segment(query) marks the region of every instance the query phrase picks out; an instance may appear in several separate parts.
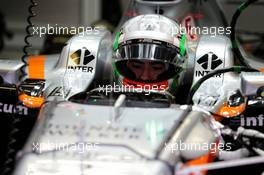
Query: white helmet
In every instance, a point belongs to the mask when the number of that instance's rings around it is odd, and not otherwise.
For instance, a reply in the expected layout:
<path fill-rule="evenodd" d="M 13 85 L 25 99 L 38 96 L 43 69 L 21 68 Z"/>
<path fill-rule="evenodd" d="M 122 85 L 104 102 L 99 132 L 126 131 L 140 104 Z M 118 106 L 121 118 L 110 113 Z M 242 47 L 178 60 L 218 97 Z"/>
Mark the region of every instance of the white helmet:
<path fill-rule="evenodd" d="M 182 35 L 178 24 L 174 21 L 162 15 L 150 14 L 146 15 L 141 15 L 130 19 L 122 26 L 120 32 L 117 34 L 114 45 L 114 51 L 116 51 L 115 64 L 116 72 L 118 72 L 119 77 L 119 81 L 125 81 L 125 84 L 162 84 L 165 82 L 169 87 L 169 80 L 177 78 L 177 80 L 185 59 L 185 35 Z M 130 61 L 136 62 L 149 63 L 157 65 L 157 63 L 162 64 L 162 72 L 159 72 L 155 77 L 155 73 L 148 72 L 153 78 L 147 79 L 143 79 L 136 75 L 137 73 L 129 67 Z M 142 71 L 143 67 L 141 67 L 141 73 L 144 74 Z M 139 63 L 132 63 L 135 64 Z"/>

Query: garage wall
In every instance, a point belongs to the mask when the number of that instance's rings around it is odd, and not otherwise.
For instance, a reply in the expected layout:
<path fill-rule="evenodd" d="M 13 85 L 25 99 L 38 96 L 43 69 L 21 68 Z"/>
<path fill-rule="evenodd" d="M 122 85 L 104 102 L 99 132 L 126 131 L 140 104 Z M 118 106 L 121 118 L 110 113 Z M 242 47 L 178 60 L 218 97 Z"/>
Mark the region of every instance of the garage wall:
<path fill-rule="evenodd" d="M 66 26 L 71 26 L 88 25 L 92 22 L 100 19 L 100 8 L 101 0 L 38 0 L 39 5 L 36 9 L 38 16 L 33 20 L 36 25 L 46 25 L 47 23 L 55 25 L 56 24 Z M 15 32 L 14 39 L 10 41 L 7 41 L 7 48 L 5 53 L 1 53 L 0 57 L 18 57 L 24 44 L 23 40 L 25 35 L 26 18 L 28 14 L 27 9 L 30 0 L 0 0 L 0 10 L 7 15 L 6 16 L 7 24 L 10 29 Z M 253 6 L 248 9 L 241 17 L 238 24 L 238 29 L 243 29 L 257 31 L 264 31 L 264 23 L 262 22 L 264 17 L 264 6 Z M 233 13 L 238 5 L 223 5 L 225 13 L 229 20 L 230 20 Z M 38 49 L 42 47 L 42 42 L 43 38 L 36 38 L 31 41 L 34 47 Z M 125 8 L 129 0 L 120 0 Z M 227 0 L 220 0 L 222 3 Z M 264 2 L 264 0 L 259 1 Z"/>
<path fill-rule="evenodd" d="M 35 9 L 37 16 L 32 20 L 36 26 L 45 26 L 48 24 L 53 25 L 57 24 L 60 26 L 89 26 L 94 21 L 100 19 L 100 0 L 38 0 L 38 5 Z M 6 41 L 6 53 L 1 53 L 0 56 L 5 57 L 10 55 L 15 56 L 20 52 L 25 42 L 23 41 L 25 34 L 26 19 L 28 15 L 28 11 L 27 9 L 30 4 L 30 0 L 0 0 L 0 10 L 6 15 L 6 19 L 8 28 L 14 32 L 14 37 L 11 41 Z M 42 47 L 42 43 L 43 38 L 39 38 L 35 37 L 35 38 L 31 40 L 32 45 L 37 49 Z"/>
<path fill-rule="evenodd" d="M 243 29 L 253 31 L 260 31 L 264 32 L 264 25 L 263 21 L 264 17 L 264 5 L 260 6 L 252 5 L 246 9 L 240 17 L 238 22 L 237 27 L 239 29 Z M 225 4 L 227 5 L 223 5 L 225 14 L 229 20 L 230 23 L 233 14 L 238 6 L 239 5 L 231 5 Z M 236 1 L 241 2 L 241 1 L 245 2 L 247 0 L 233 0 L 231 1 Z M 259 0 L 259 2 L 264 3 L 264 0 Z M 224 0 L 220 0 L 220 2 L 222 1 L 226 1 Z"/>

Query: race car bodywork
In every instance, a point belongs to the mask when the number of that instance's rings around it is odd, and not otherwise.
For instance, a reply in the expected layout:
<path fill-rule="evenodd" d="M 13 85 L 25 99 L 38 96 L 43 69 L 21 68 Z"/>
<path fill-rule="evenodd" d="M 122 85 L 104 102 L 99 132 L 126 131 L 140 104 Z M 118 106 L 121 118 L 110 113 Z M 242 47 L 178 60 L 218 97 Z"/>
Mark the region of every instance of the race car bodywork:
<path fill-rule="evenodd" d="M 216 128 L 213 128 L 212 118 L 203 112 L 192 110 L 175 105 L 169 105 L 163 102 L 149 102 L 148 106 L 140 107 L 145 102 L 139 101 L 135 97 L 141 94 L 135 94 L 134 99 L 130 99 L 134 95 L 129 95 L 122 106 L 117 106 L 121 94 L 113 105 L 105 106 L 103 101 L 108 102 L 108 97 L 105 99 L 97 98 L 101 96 L 96 90 L 87 95 L 91 97 L 87 100 L 79 97 L 74 97 L 68 102 L 64 102 L 58 103 L 54 102 L 44 107 L 40 115 L 40 119 L 24 150 L 19 154 L 20 162 L 14 174 L 47 174 L 51 173 L 64 174 L 88 174 L 92 173 L 99 174 L 137 174 L 166 174 L 170 175 L 174 173 L 174 166 L 183 160 L 188 161 L 200 158 L 206 156 L 210 157 L 204 163 L 212 161 L 215 157 L 216 149 L 211 146 L 212 150 L 194 146 L 188 150 L 180 150 L 177 145 L 181 146 L 184 145 L 201 144 L 206 145 L 217 144 L 220 138 Z M 67 165 L 70 165 L 69 170 Z"/>
<path fill-rule="evenodd" d="M 188 109 L 182 109 L 176 105 L 171 105 L 171 102 L 155 107 L 155 102 L 151 103 L 151 99 L 158 101 L 158 97 L 151 97 L 141 103 L 149 104 L 145 107 L 137 106 L 136 104 L 139 100 L 130 99 L 128 96 L 126 100 L 135 105 L 131 107 L 124 106 L 117 106 L 109 104 L 113 96 L 109 96 L 103 106 L 95 102 L 102 100 L 94 97 L 96 95 L 100 97 L 100 93 L 89 95 L 84 94 L 85 98 L 81 99 L 74 99 L 79 93 L 84 92 L 88 88 L 92 81 L 100 82 L 100 76 L 103 77 L 100 71 L 102 66 L 96 66 L 102 64 L 111 64 L 111 54 L 99 52 L 99 50 L 107 51 L 111 52 L 109 33 L 102 31 L 96 37 L 101 36 L 100 40 L 96 46 L 92 37 L 87 37 L 77 36 L 69 41 L 63 50 L 58 63 L 53 71 L 44 72 L 45 82 L 45 87 L 43 95 L 46 101 L 51 101 L 42 108 L 37 124 L 30 137 L 25 149 L 19 153 L 20 162 L 17 166 L 15 174 L 24 174 L 29 172 L 37 174 L 55 172 L 62 174 L 73 173 L 65 168 L 65 156 L 70 156 L 67 158 L 70 162 L 74 160 L 77 168 L 73 170 L 77 173 L 83 171 L 88 172 L 105 173 L 105 169 L 100 171 L 100 167 L 104 166 L 109 167 L 109 171 L 115 174 L 119 173 L 114 167 L 119 166 L 124 167 L 120 173 L 135 173 L 130 166 L 131 161 L 138 166 L 144 162 L 142 169 L 136 169 L 137 173 L 161 174 L 173 174 L 173 167 L 178 163 L 184 160 L 189 161 L 196 159 L 202 159 L 201 163 L 207 163 L 214 160 L 217 151 L 213 150 L 211 154 L 210 145 L 219 143 L 219 130 L 213 127 L 211 115 L 201 112 Z M 79 156 L 93 156 L 89 159 L 85 158 L 84 164 L 80 161 L 79 157 L 75 159 L 76 153 L 81 150 L 70 150 L 74 147 L 87 144 L 91 146 L 95 144 L 98 150 L 85 151 Z M 209 145 L 207 149 L 186 150 L 178 151 L 174 147 L 178 144 L 186 144 Z M 97 55 L 96 57 L 87 64 L 76 64 L 76 60 L 80 59 L 77 63 L 83 63 L 86 56 Z M 65 144 L 69 151 L 61 150 L 61 144 Z M 96 101 L 91 105 L 85 101 L 87 97 L 91 101 Z M 55 166 L 54 161 L 60 161 L 64 162 Z M 84 170 L 79 166 L 94 167 Z M 42 160 L 48 167 L 43 169 Z M 59 149 L 55 151 L 58 156 L 54 157 L 54 149 Z M 137 94 L 142 96 L 141 99 L 146 98 L 144 94 Z M 53 143 L 47 147 L 41 145 Z M 126 158 L 130 161 L 123 163 Z M 110 164 L 105 166 L 106 160 Z M 148 166 L 152 168 L 153 172 L 149 170 Z M 63 101 L 70 99 L 69 103 Z M 124 154 L 119 152 L 124 149 Z M 40 150 L 32 150 L 37 148 L 38 146 Z M 90 53 L 86 55 L 88 49 Z M 136 136 L 133 135 L 134 133 L 135 128 Z M 118 162 L 110 163 L 115 160 Z M 82 130 L 83 133 L 77 133 Z M 199 131 L 199 137 L 196 135 Z M 161 132 L 160 136 L 156 135 Z M 95 159 L 94 163 L 90 162 Z M 77 140 L 81 138 L 85 140 Z M 30 163 L 37 163 L 33 165 Z"/>
<path fill-rule="evenodd" d="M 7 69 L 1 71 L 4 81 L 9 83 L 20 84 L 18 87 L 14 86 L 17 97 L 12 104 L 20 103 L 29 108 L 41 108 L 37 122 L 24 148 L 18 155 L 18 161 L 14 174 L 87 174 L 91 173 L 98 174 L 158 174 L 171 175 L 176 173 L 175 168 L 179 165 L 187 166 L 213 162 L 220 150 L 214 148 L 222 142 L 219 128 L 211 114 L 219 113 L 224 103 L 228 101 L 233 92 L 241 88 L 246 95 L 253 95 L 261 86 L 251 81 L 250 74 L 246 73 L 239 76 L 233 73 L 221 74 L 214 77 L 202 84 L 192 99 L 196 107 L 175 105 L 170 95 L 152 92 L 148 94 L 131 92 L 125 92 L 118 90 L 105 95 L 106 89 L 102 88 L 90 90 L 96 87 L 111 83 L 113 70 L 112 63 L 112 48 L 113 38 L 109 31 L 103 30 L 92 31 L 76 35 L 67 42 L 59 57 L 55 56 L 47 57 L 40 56 L 28 58 L 28 65 L 25 70 L 27 74 L 23 83 L 18 83 L 19 71 L 23 64 L 16 62 Z M 188 57 L 185 69 L 181 75 L 179 86 L 191 85 L 212 71 L 219 69 L 233 66 L 234 62 L 230 39 L 224 35 L 213 36 L 207 35 L 192 36 L 188 35 L 189 45 L 185 45 Z M 185 27 L 198 26 L 225 26 L 220 9 L 215 1 L 202 1 L 200 5 L 204 7 L 205 13 L 197 14 L 193 7 L 198 3 L 194 1 L 174 1 L 167 4 L 163 2 L 159 4 L 138 0 L 133 2 L 133 11 L 126 11 L 123 21 L 139 14 L 156 13 L 161 14 L 181 22 Z M 205 145 L 206 149 L 197 148 L 180 150 L 177 146 L 190 144 Z M 201 15 L 207 16 L 201 20 Z M 259 74 L 261 80 L 263 75 Z"/>

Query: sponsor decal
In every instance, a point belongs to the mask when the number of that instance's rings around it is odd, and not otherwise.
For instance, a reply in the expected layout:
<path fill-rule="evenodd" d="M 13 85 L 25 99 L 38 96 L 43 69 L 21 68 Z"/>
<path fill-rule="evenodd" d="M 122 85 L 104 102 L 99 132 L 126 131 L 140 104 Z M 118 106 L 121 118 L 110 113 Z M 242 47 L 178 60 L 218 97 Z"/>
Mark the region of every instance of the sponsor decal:
<path fill-rule="evenodd" d="M 211 52 L 209 52 L 198 59 L 197 62 L 200 66 L 202 70 L 196 71 L 195 73 L 196 77 L 201 77 L 206 75 L 213 70 L 217 69 L 219 66 L 223 64 L 223 62 L 218 56 Z M 217 77 L 221 78 L 222 76 L 221 74 L 219 75 L 214 76 Z"/>
<path fill-rule="evenodd" d="M 54 96 L 61 97 L 63 96 L 63 88 L 61 87 L 55 87 L 52 91 L 48 96 L 49 97 L 53 96 L 56 97 Z M 69 90 L 64 94 L 65 96 L 66 99 L 69 94 L 70 94 L 71 90 Z"/>
<path fill-rule="evenodd" d="M 254 128 L 254 127 L 258 128 L 258 127 L 262 128 L 264 125 L 264 115 L 262 114 L 257 115 L 253 116 L 248 116 L 243 114 L 238 116 L 237 116 L 231 119 L 230 124 L 230 126 L 240 126 L 248 128 Z"/>
<path fill-rule="evenodd" d="M 241 126 L 248 126 L 246 127 L 254 126 L 258 126 L 263 127 L 264 125 L 264 115 L 262 114 L 259 115 L 255 117 L 245 117 L 243 114 L 240 118 L 240 122 Z"/>
<path fill-rule="evenodd" d="M 27 115 L 28 115 L 28 108 L 24 106 L 18 105 L 8 104 L 0 103 L 0 113 L 12 114 Z"/>
<path fill-rule="evenodd" d="M 70 55 L 69 62 L 67 68 L 68 70 L 77 71 L 88 72 L 92 73 L 94 69 L 92 66 L 89 66 L 89 63 L 93 61 L 95 58 L 95 56 L 91 54 L 91 53 L 87 48 L 83 47 L 83 48 L 76 51 L 71 54 Z"/>

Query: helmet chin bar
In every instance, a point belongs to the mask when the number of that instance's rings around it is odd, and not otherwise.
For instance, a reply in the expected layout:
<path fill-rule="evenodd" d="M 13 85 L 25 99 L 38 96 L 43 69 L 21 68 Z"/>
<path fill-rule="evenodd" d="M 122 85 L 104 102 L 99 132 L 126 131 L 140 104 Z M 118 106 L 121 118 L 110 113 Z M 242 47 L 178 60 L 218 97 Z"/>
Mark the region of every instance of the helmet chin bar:
<path fill-rule="evenodd" d="M 136 0 L 138 4 L 139 3 L 143 4 L 156 5 L 170 5 L 177 4 L 183 1 L 181 0 Z"/>
<path fill-rule="evenodd" d="M 179 70 L 182 70 L 180 66 L 176 66 L 170 63 L 161 61 L 162 60 L 154 60 L 152 61 L 157 61 L 165 64 L 166 70 L 158 76 L 156 80 L 151 81 L 151 80 L 144 81 L 136 78 L 136 76 L 127 66 L 127 62 L 130 60 L 136 60 L 134 59 L 123 59 L 121 60 L 117 60 L 115 63 L 116 68 L 121 75 L 126 78 L 130 80 L 131 80 L 142 83 L 158 83 L 164 81 L 165 81 L 174 77 L 180 73 L 181 71 Z M 143 60 L 145 59 L 140 59 Z"/>
<path fill-rule="evenodd" d="M 148 90 L 152 90 L 154 89 L 159 91 L 163 90 L 167 90 L 169 86 L 167 80 L 153 83 L 141 82 L 132 80 L 125 78 L 123 81 L 123 85 L 128 86 L 132 86 L 136 88 L 143 88 Z"/>

